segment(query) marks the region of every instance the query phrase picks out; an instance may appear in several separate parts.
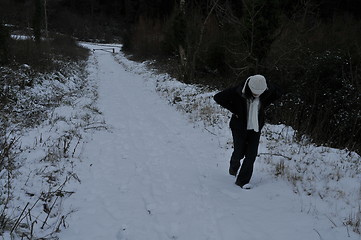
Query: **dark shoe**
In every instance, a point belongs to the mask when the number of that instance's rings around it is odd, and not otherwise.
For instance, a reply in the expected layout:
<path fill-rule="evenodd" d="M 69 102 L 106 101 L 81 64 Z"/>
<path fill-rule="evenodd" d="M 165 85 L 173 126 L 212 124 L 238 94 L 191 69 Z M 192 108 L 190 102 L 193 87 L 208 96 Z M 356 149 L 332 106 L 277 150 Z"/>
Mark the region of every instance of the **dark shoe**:
<path fill-rule="evenodd" d="M 242 188 L 243 184 L 241 184 L 237 182 L 235 182 L 236 185 Z"/>
<path fill-rule="evenodd" d="M 233 176 L 236 176 L 238 171 L 238 169 L 235 169 L 231 167 L 229 169 L 229 174 Z"/>

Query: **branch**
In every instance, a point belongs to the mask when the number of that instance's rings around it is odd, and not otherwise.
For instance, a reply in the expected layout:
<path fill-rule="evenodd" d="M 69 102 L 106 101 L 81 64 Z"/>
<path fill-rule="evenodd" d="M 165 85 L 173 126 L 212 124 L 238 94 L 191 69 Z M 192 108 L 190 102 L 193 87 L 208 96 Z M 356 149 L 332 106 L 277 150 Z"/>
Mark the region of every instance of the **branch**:
<path fill-rule="evenodd" d="M 10 234 L 11 233 L 12 234 L 14 230 L 15 230 L 18 225 L 22 220 L 20 220 L 22 216 L 29 204 L 29 202 L 28 202 L 21 213 L 16 222 L 11 230 Z"/>
<path fill-rule="evenodd" d="M 279 156 L 285 158 L 289 160 L 292 160 L 292 157 L 287 156 L 279 153 L 259 153 L 259 155 L 264 155 Z"/>

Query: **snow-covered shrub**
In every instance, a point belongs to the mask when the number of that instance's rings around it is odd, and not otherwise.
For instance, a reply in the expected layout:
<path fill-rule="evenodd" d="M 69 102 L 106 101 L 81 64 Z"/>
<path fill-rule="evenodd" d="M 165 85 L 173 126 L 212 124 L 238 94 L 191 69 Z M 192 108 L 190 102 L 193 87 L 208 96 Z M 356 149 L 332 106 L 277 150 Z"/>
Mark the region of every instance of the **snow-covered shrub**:
<path fill-rule="evenodd" d="M 275 126 L 267 125 L 264 130 L 264 136 L 260 139 L 266 145 L 260 152 L 261 159 L 269 166 L 266 170 L 279 178 L 283 178 L 290 182 L 294 192 L 310 202 L 309 206 L 304 206 L 313 210 L 315 214 L 321 213 L 327 210 L 333 214 L 329 216 L 342 224 L 351 226 L 354 232 L 360 232 L 359 220 L 361 201 L 360 195 L 361 191 L 361 184 L 356 184 L 361 178 L 360 157 L 357 153 L 323 146 L 316 146 L 308 139 L 304 137 L 301 141 L 296 137 L 297 133 L 290 127 L 279 125 Z M 324 209 L 318 206 L 316 209 L 317 200 L 325 203 L 328 209 Z"/>
<path fill-rule="evenodd" d="M 70 181 L 76 182 L 80 181 L 75 171 L 75 166 L 79 160 L 86 129 L 90 129 L 94 121 L 101 126 L 101 121 L 96 117 L 100 114 L 93 105 L 97 97 L 94 87 L 87 79 L 86 62 L 77 59 L 73 60 L 69 57 L 52 59 L 52 65 L 57 67 L 45 72 L 39 72 L 39 68 L 26 64 L 0 67 L 0 174 L 0 202 L 0 236 L 5 236 L 5 239 L 56 239 L 56 233 L 66 226 L 66 218 L 73 210 L 64 208 L 63 203 L 74 191 L 68 187 Z"/>

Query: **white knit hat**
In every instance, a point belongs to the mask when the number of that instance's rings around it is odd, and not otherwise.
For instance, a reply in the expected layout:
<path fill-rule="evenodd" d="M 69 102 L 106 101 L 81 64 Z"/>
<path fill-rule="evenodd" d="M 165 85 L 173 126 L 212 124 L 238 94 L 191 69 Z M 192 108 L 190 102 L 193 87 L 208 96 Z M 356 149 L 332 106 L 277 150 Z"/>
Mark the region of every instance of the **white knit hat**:
<path fill-rule="evenodd" d="M 261 75 L 253 75 L 255 76 L 250 76 L 248 79 L 248 85 L 253 94 L 260 95 L 267 89 L 267 85 L 265 77 Z"/>

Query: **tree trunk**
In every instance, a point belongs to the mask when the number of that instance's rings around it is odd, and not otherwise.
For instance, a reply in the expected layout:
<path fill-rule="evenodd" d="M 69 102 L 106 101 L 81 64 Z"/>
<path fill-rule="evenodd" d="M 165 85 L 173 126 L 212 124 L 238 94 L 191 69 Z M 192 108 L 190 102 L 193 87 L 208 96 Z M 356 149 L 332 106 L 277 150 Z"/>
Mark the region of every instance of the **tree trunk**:
<path fill-rule="evenodd" d="M 41 1 L 42 0 L 34 0 L 35 10 L 33 18 L 33 32 L 35 40 L 38 43 L 40 43 L 41 39 L 41 27 L 42 11 L 41 6 L 42 8 Z"/>
<path fill-rule="evenodd" d="M 49 36 L 48 35 L 48 27 L 47 12 L 47 0 L 44 0 L 44 14 L 45 30 L 45 34 L 47 40 Z"/>

